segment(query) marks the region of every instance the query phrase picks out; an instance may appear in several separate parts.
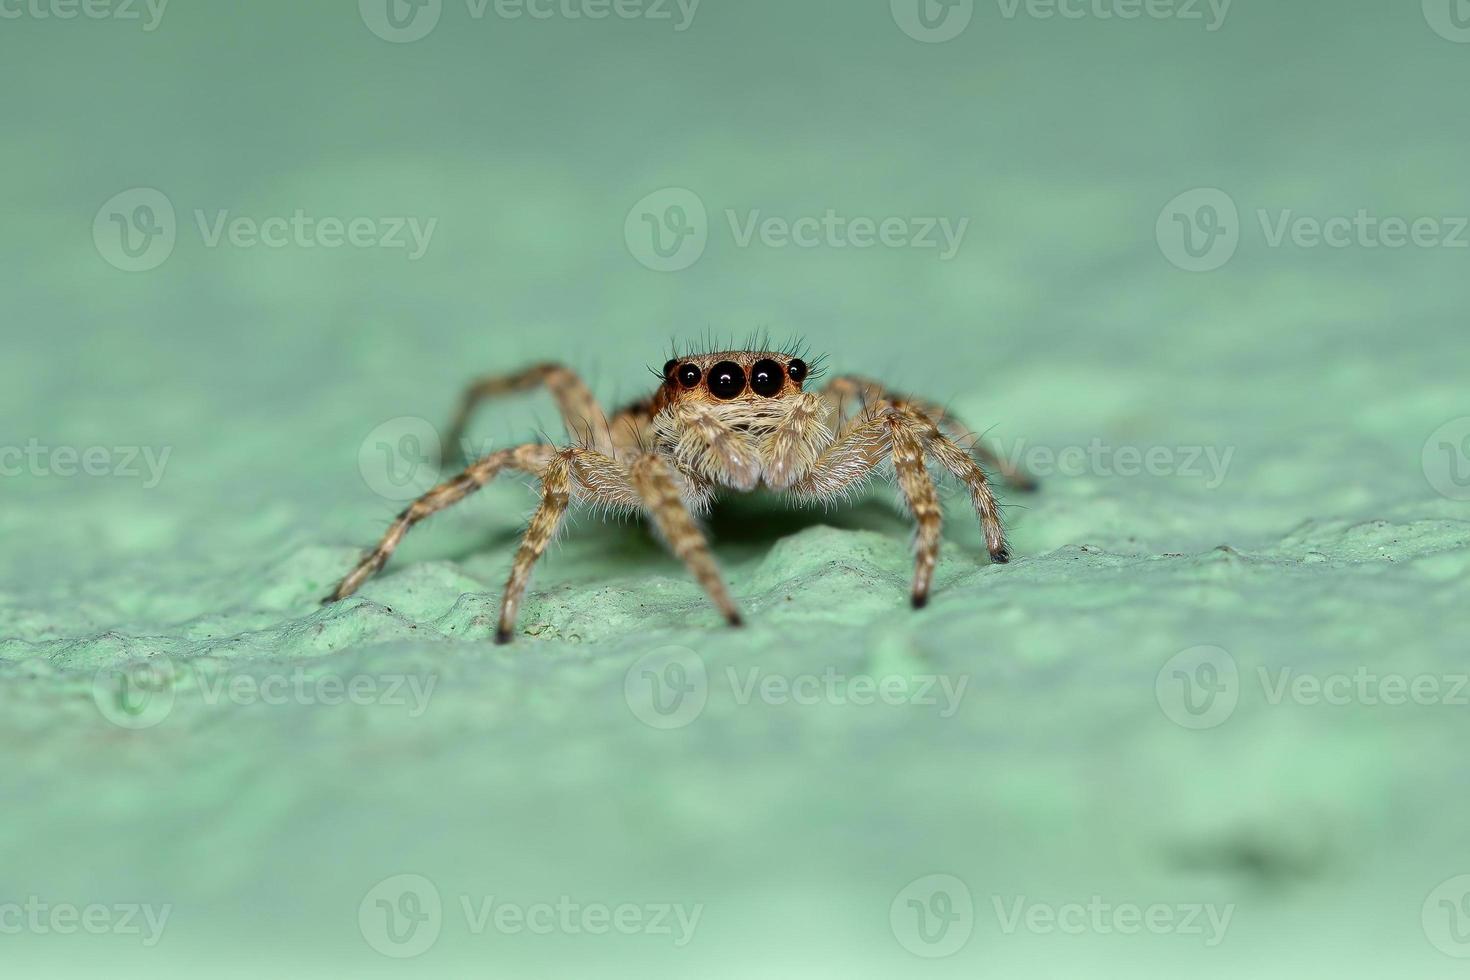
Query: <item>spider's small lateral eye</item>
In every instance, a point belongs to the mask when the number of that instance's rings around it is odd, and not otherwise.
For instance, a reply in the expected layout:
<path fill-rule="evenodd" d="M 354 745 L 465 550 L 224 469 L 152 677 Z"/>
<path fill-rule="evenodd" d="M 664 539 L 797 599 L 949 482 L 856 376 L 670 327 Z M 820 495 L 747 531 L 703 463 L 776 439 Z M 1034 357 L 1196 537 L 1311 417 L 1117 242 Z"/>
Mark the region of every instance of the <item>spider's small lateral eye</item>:
<path fill-rule="evenodd" d="M 753 365 L 750 375 L 750 387 L 758 395 L 765 397 L 771 397 L 780 392 L 784 385 L 784 380 L 781 365 L 774 360 L 762 359 Z"/>
<path fill-rule="evenodd" d="M 674 369 L 679 365 L 677 359 L 671 359 L 664 365 L 662 373 L 665 381 L 672 381 Z"/>
<path fill-rule="evenodd" d="M 723 360 L 710 369 L 708 380 L 709 391 L 716 397 L 722 399 L 730 399 L 739 395 L 745 388 L 746 380 L 743 370 L 737 363 Z"/>
<path fill-rule="evenodd" d="M 693 364 L 685 364 L 677 368 L 677 377 L 680 385 L 686 388 L 692 388 L 698 385 L 702 377 L 702 373 L 699 367 Z"/>
<path fill-rule="evenodd" d="M 786 368 L 789 376 L 793 382 L 800 383 L 808 376 L 808 365 L 800 358 L 791 360 Z"/>

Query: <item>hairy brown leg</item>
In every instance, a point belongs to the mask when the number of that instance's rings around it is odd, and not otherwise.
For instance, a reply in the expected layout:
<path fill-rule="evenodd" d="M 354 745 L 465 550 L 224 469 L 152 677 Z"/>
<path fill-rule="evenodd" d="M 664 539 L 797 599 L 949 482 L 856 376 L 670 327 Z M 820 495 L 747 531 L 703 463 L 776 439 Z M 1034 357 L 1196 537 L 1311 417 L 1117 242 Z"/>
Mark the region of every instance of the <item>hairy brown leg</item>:
<path fill-rule="evenodd" d="M 918 409 L 953 434 L 954 438 L 969 442 L 969 449 L 985 465 L 993 469 L 1009 485 L 1020 492 L 1034 492 L 1039 487 L 1037 479 L 991 449 L 959 418 L 937 403 L 895 392 L 875 380 L 849 375 L 833 378 L 823 390 L 823 394 L 831 400 L 838 412 L 838 431 L 842 432 L 847 424 L 846 408 L 853 400 L 866 407 L 883 400 L 905 403 Z M 855 417 L 854 422 L 861 420 L 862 414 Z"/>
<path fill-rule="evenodd" d="M 911 421 L 923 441 L 926 451 L 954 476 L 965 484 L 977 513 L 992 561 L 1003 564 L 1010 560 L 1010 553 L 998 505 L 984 472 L 972 456 L 940 430 L 935 420 L 912 406 L 900 406 L 899 411 Z"/>
<path fill-rule="evenodd" d="M 507 468 L 535 474 L 541 470 L 555 451 L 554 447 L 537 444 L 527 444 L 493 453 L 474 463 L 457 476 L 432 488 L 399 514 L 380 541 L 322 602 L 329 603 L 345 598 L 356 592 L 363 582 L 381 569 L 410 529 L 424 519 L 459 502 L 491 481 L 498 473 Z"/>
<path fill-rule="evenodd" d="M 880 401 L 869 407 L 869 412 L 846 426 L 846 433 L 824 451 L 808 473 L 790 489 L 797 496 L 829 502 L 861 486 L 890 453 L 906 503 L 918 523 L 917 561 L 913 595 L 915 605 L 921 606 L 926 599 L 938 553 L 941 513 L 931 477 L 923 463 L 927 454 L 965 483 L 977 512 L 992 561 L 1005 564 L 1010 558 L 999 510 L 982 469 L 968 453 L 942 433 L 933 419 L 911 406 Z"/>
<path fill-rule="evenodd" d="M 541 474 L 541 500 L 528 525 L 514 557 L 511 571 L 503 593 L 495 643 L 502 644 L 510 642 L 518 610 L 529 582 L 533 568 L 555 535 L 569 507 L 571 495 L 570 452 L 561 452 L 550 461 Z"/>
<path fill-rule="evenodd" d="M 586 384 L 568 368 L 554 363 L 543 363 L 513 374 L 487 376 L 472 383 L 464 393 L 446 436 L 443 451 L 445 463 L 457 462 L 464 456 L 463 440 L 473 413 L 480 403 L 488 399 L 528 390 L 544 384 L 556 401 L 564 423 L 573 441 L 586 441 L 590 448 L 607 454 L 613 450 L 607 418 Z"/>
<path fill-rule="evenodd" d="M 906 503 L 916 523 L 915 569 L 911 598 L 914 608 L 922 608 L 926 605 L 940 549 L 942 512 L 933 480 L 925 466 L 923 446 L 911 420 L 899 413 L 887 417 L 892 448 L 891 454 L 896 477 Z"/>
<path fill-rule="evenodd" d="M 857 420 L 821 453 L 804 476 L 790 487 L 791 492 L 800 497 L 829 503 L 862 487 L 891 451 L 887 410 L 881 410 Z"/>
<path fill-rule="evenodd" d="M 725 584 L 703 534 L 682 500 L 677 483 L 667 464 L 657 456 L 649 454 L 636 457 L 628 467 L 629 478 L 651 520 L 674 554 L 683 562 L 730 624 L 735 627 L 742 624 L 741 615 Z"/>

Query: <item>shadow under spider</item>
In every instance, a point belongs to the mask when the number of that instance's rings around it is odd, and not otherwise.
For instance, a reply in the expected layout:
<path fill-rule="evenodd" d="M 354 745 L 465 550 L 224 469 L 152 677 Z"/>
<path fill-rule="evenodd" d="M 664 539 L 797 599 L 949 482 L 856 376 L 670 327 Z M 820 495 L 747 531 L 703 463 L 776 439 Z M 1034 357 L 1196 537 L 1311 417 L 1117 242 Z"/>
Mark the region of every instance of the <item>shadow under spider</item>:
<path fill-rule="evenodd" d="M 721 499 L 702 521 L 714 551 L 734 557 L 765 552 L 778 541 L 809 528 L 824 526 L 845 530 L 866 530 L 903 535 L 911 534 L 913 524 L 881 500 L 870 496 L 828 509 L 820 506 L 795 506 L 773 494 L 758 492 Z M 559 534 L 559 550 L 590 550 L 618 562 L 662 565 L 670 557 L 644 520 L 637 517 L 603 518 L 590 511 L 575 513 Z M 459 562 L 486 552 L 514 548 L 521 538 L 522 528 L 501 528 L 444 556 Z"/>

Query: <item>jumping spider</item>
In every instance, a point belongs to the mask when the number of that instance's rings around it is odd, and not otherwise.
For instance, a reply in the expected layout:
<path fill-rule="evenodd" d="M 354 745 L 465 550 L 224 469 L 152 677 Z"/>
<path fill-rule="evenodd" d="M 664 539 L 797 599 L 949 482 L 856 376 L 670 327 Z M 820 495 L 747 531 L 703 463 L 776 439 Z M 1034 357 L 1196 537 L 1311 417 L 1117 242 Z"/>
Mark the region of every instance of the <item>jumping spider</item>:
<path fill-rule="evenodd" d="M 743 622 L 694 516 L 708 512 L 719 487 L 748 492 L 762 485 L 804 501 L 831 502 L 861 488 L 884 461 L 890 459 L 903 497 L 917 524 L 916 561 L 911 600 L 916 609 L 926 604 L 940 546 L 941 506 L 926 462 L 935 461 L 967 487 L 993 562 L 1006 563 L 1010 559 L 1000 512 L 982 467 L 955 439 L 973 438 L 964 425 L 942 408 L 855 376 L 839 376 L 817 391 L 804 390 L 813 375 L 806 361 L 792 353 L 745 350 L 677 356 L 663 365 L 663 382 L 651 398 L 624 408 L 608 419 L 581 378 L 560 364 L 542 364 L 513 375 L 485 377 L 466 390 L 445 445 L 458 448 L 472 413 L 482 400 L 543 385 L 554 395 L 569 434 L 584 437 L 581 445 L 527 444 L 492 452 L 423 495 L 397 517 L 376 547 L 346 576 L 324 602 L 343 600 L 381 569 L 411 527 L 482 488 L 505 469 L 531 474 L 541 482 L 540 502 L 519 545 L 503 595 L 496 640 L 508 643 L 534 565 L 552 540 L 573 500 L 646 515 L 733 627 Z M 973 450 L 1018 489 L 1033 489 L 1030 479 L 976 443 Z"/>

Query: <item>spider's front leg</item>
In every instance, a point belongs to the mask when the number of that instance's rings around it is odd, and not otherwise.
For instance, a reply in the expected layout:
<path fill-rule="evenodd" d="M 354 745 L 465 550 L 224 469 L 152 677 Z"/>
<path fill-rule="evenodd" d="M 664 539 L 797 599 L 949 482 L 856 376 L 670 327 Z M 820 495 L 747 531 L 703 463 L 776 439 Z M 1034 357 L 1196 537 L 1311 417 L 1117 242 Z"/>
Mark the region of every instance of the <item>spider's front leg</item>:
<path fill-rule="evenodd" d="M 820 455 L 810 471 L 790 489 L 800 497 L 829 501 L 861 487 L 884 460 L 891 456 L 899 486 L 918 527 L 912 601 L 916 609 L 926 605 L 939 550 L 942 513 L 934 484 L 925 464 L 926 456 L 936 459 L 967 485 L 978 513 L 991 558 L 998 563 L 1009 562 L 1009 552 L 998 509 L 983 471 L 969 454 L 941 433 L 933 419 L 910 405 L 879 402 L 872 413 L 855 421 L 836 442 Z"/>
<path fill-rule="evenodd" d="M 990 448 L 957 416 L 935 403 L 895 392 L 876 381 L 858 376 L 847 375 L 833 378 L 822 391 L 835 407 L 839 433 L 849 424 L 846 412 L 849 402 L 855 401 L 866 407 L 883 401 L 908 405 L 934 421 L 940 428 L 949 430 L 955 438 L 969 443 L 971 452 L 983 463 L 997 472 L 1008 485 L 1021 492 L 1035 492 L 1039 486 L 1035 477 Z M 864 417 L 861 413 L 853 419 L 851 424 L 856 424 Z"/>
<path fill-rule="evenodd" d="M 532 569 L 555 536 L 573 498 L 621 509 L 642 509 L 647 513 L 672 550 L 686 565 L 731 625 L 741 625 L 741 616 L 726 587 L 703 536 L 681 497 L 679 486 L 664 461 L 653 455 L 641 455 L 626 467 L 606 455 L 574 447 L 556 454 L 542 472 L 542 497 L 517 550 L 503 596 L 496 643 L 510 642 L 520 605 L 529 583 Z"/>
<path fill-rule="evenodd" d="M 664 460 L 652 453 L 635 457 L 628 467 L 629 478 L 645 510 L 672 551 L 687 567 L 731 626 L 742 626 L 742 617 L 722 578 L 705 538 L 685 504 L 673 472 Z"/>

